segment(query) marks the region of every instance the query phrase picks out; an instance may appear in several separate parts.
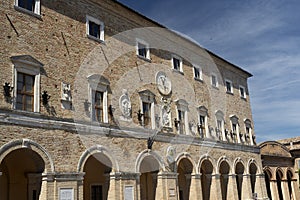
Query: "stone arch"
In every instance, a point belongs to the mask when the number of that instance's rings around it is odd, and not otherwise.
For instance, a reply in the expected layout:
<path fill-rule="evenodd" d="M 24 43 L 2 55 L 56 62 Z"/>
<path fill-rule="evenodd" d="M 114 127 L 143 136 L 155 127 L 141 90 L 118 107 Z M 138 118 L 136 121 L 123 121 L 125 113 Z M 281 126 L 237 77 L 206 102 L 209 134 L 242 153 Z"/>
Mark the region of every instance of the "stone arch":
<path fill-rule="evenodd" d="M 231 166 L 229 161 L 226 156 L 223 156 L 219 158 L 217 165 L 217 171 L 220 175 L 221 194 L 223 200 L 227 199 L 228 188 L 229 176 L 228 176 L 231 170 L 230 167 Z"/>
<path fill-rule="evenodd" d="M 215 188 L 212 188 L 212 174 L 213 176 L 216 172 L 216 164 L 215 160 L 206 154 L 201 157 L 200 156 L 199 162 L 197 168 L 199 174 L 200 172 L 201 176 L 202 194 L 202 198 L 203 200 L 207 200 L 211 199 L 211 198 L 213 191 L 211 191 Z"/>
<path fill-rule="evenodd" d="M 177 156 L 175 160 L 176 164 L 175 167 L 175 171 L 177 171 L 177 168 L 179 164 L 182 159 L 188 159 L 192 165 L 193 166 L 193 170 L 192 173 L 196 173 L 196 164 L 189 153 L 185 152 L 181 153 Z"/>
<path fill-rule="evenodd" d="M 272 197 L 271 187 L 270 182 L 273 178 L 273 173 L 271 168 L 267 166 L 268 167 L 264 167 L 263 169 L 265 177 L 265 181 L 267 192 L 268 197 L 271 199 Z"/>
<path fill-rule="evenodd" d="M 286 174 L 290 172 L 292 176 L 291 178 L 294 179 L 295 178 L 296 180 L 296 175 L 294 170 L 292 169 L 294 168 L 288 167 L 286 169 L 286 173 L 284 174 L 288 175 Z M 287 176 L 286 175 L 286 177 L 287 177 Z"/>
<path fill-rule="evenodd" d="M 200 173 L 200 170 L 203 162 L 205 161 L 209 161 L 210 163 L 213 167 L 212 175 L 213 174 L 217 173 L 216 172 L 216 161 L 210 156 L 206 154 L 202 156 L 201 156 L 199 160 L 198 164 L 196 168 L 196 173 Z"/>
<path fill-rule="evenodd" d="M 177 178 L 179 195 L 179 199 L 190 199 L 191 180 L 191 176 L 194 172 L 195 174 L 195 165 L 193 160 L 189 154 L 185 152 L 179 154 L 176 159 L 175 171 L 177 174 Z"/>
<path fill-rule="evenodd" d="M 138 173 L 140 172 L 140 167 L 143 160 L 145 158 L 148 156 L 152 156 L 158 163 L 159 165 L 159 169 L 160 167 L 159 171 L 165 171 L 165 167 L 163 159 L 155 152 L 147 149 L 143 151 L 138 155 L 138 156 L 136 160 L 135 167 L 135 172 Z"/>
<path fill-rule="evenodd" d="M 15 150 L 20 149 L 26 148 L 30 149 L 38 154 L 43 160 L 45 164 L 45 168 L 44 173 L 54 173 L 55 171 L 54 163 L 50 155 L 46 150 L 46 149 L 36 142 L 33 141 L 29 139 L 18 139 L 20 140 L 15 140 L 8 143 L 0 147 L 0 164 L 7 155 Z"/>
<path fill-rule="evenodd" d="M 285 174 L 284 175 L 284 170 L 282 170 L 279 166 L 276 170 L 275 176 L 276 174 L 277 190 L 279 199 L 282 200 L 284 199 L 283 195 L 282 186 L 282 182 L 284 178 Z"/>
<path fill-rule="evenodd" d="M 243 177 L 245 173 L 245 165 L 243 160 L 239 157 L 234 160 L 232 168 L 232 173 L 236 175 L 236 181 L 235 179 L 237 192 L 238 196 L 238 199 L 242 199 L 242 187 L 244 179 Z"/>
<path fill-rule="evenodd" d="M 236 169 L 238 163 L 241 163 L 242 164 L 244 168 L 244 173 L 243 173 L 244 175 L 246 171 L 245 168 L 246 169 L 245 165 L 246 167 L 244 160 L 239 157 L 237 158 L 233 161 L 232 168 L 232 173 L 234 174 L 235 173 L 235 169 Z"/>
<path fill-rule="evenodd" d="M 277 172 L 281 174 L 281 176 L 282 174 L 281 179 L 285 179 L 286 178 L 285 174 L 286 176 L 285 170 L 280 167 L 277 167 L 275 173 L 276 176 Z"/>
<path fill-rule="evenodd" d="M 259 166 L 256 160 L 252 158 L 253 159 L 249 159 L 247 165 L 246 170 L 247 168 L 247 174 L 250 174 L 250 168 L 251 164 L 254 164 L 255 165 L 257 169 L 256 174 L 258 174 L 262 173 L 262 171 Z"/>
<path fill-rule="evenodd" d="M 229 167 L 229 172 L 228 173 L 232 172 L 232 168 L 229 166 L 232 166 L 230 161 L 229 160 L 226 156 L 223 156 L 219 158 L 217 162 L 217 167 L 216 165 L 217 169 L 216 167 L 216 172 L 219 172 L 220 171 L 220 167 L 221 163 L 225 161 L 228 165 Z"/>
<path fill-rule="evenodd" d="M 97 145 L 91 147 L 84 152 L 83 153 L 80 158 L 77 167 L 77 171 L 79 172 L 83 172 L 85 164 L 89 157 L 93 155 L 94 154 L 98 153 L 102 154 L 108 158 L 112 164 L 111 169 L 112 167 L 112 172 L 119 172 L 119 165 L 118 163 L 111 152 L 111 151 L 101 145 Z"/>

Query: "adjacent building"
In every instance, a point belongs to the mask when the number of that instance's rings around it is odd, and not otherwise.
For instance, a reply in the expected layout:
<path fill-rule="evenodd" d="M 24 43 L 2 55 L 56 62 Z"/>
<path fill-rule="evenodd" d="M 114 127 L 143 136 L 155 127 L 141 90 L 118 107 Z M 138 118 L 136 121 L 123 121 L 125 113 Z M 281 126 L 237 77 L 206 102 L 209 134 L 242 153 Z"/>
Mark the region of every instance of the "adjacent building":
<path fill-rule="evenodd" d="M 1 30 L 0 79 L 4 89 L 0 96 L 0 199 L 127 199 L 180 199 L 268 199 L 260 153 L 260 147 L 256 146 L 247 80 L 252 74 L 203 48 L 186 38 L 149 19 L 116 1 L 108 0 L 3 0 L 0 6 L 2 19 L 0 23 Z"/>

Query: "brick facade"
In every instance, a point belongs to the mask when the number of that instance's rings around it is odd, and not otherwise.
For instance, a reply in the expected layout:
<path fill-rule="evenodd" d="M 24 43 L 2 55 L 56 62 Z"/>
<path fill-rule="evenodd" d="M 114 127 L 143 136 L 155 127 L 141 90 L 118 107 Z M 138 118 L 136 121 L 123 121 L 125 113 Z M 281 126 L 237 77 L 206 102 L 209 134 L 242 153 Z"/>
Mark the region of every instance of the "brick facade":
<path fill-rule="evenodd" d="M 1 125 L 0 154 L 0 184 L 5 185 L 0 192 L 7 199 L 22 199 L 31 198 L 36 195 L 41 199 L 62 199 L 64 189 L 73 194 L 73 199 L 92 199 L 92 195 L 100 188 L 103 199 L 124 199 L 125 194 L 137 199 L 144 197 L 160 199 L 220 199 L 250 199 L 255 192 L 259 198 L 267 198 L 264 182 L 259 148 L 256 147 L 247 81 L 251 74 L 169 30 L 157 23 L 114 1 L 107 0 L 73 1 L 41 1 L 39 15 L 15 5 L 14 0 L 4 0 L 0 7 L 2 19 L 0 23 L 1 33 L 0 76 L 1 84 L 8 82 L 13 88 L 9 93 L 11 97 L 0 94 L 0 121 Z M 39 99 L 30 101 L 36 112 L 30 112 L 17 109 L 17 103 L 19 74 L 25 74 L 29 71 L 34 78 L 34 95 L 38 95 Z M 86 15 L 98 19 L 104 23 L 104 42 L 87 35 Z M 172 89 L 167 95 L 158 89 L 157 72 L 163 72 L 168 79 Z M 149 44 L 150 59 L 137 56 L 136 37 Z M 102 123 L 95 120 L 95 90 L 103 95 L 100 107 L 103 111 Z M 8 175 L 18 172 L 28 174 L 16 187 L 9 186 L 13 180 Z M 146 111 L 141 101 L 144 97 L 150 105 L 151 126 L 144 126 Z M 121 96 L 126 94 L 130 101 L 130 115 L 124 116 Z M 72 101 L 62 100 L 63 91 L 62 83 L 70 84 Z M 172 58 L 175 54 L 182 59 L 182 72 L 172 69 Z M 204 136 L 200 135 L 199 116 L 200 108 L 205 108 Z M 194 78 L 193 65 L 201 66 L 202 80 Z M 222 130 L 217 129 L 216 113 L 221 113 L 223 120 Z M 232 81 L 233 93 L 227 93 L 225 87 L 225 79 Z M 169 125 L 163 124 L 162 107 L 167 109 Z M 179 108 L 184 110 L 184 122 L 175 123 L 179 118 Z M 233 132 L 233 126 L 230 119 L 235 116 L 238 121 L 237 130 Z M 89 167 L 93 161 L 90 157 L 96 157 L 100 168 Z M 211 86 L 211 74 L 216 75 L 218 87 Z M 154 144 L 147 148 L 147 139 L 154 135 Z M 143 183 L 147 178 L 153 180 L 146 182 L 152 191 L 145 193 L 146 187 Z M 239 174 L 243 179 L 242 185 L 238 186 L 235 177 Z M 211 187 L 206 188 L 204 175 L 211 181 Z M 98 181 L 93 180 L 93 173 L 100 173 Z M 240 85 L 244 88 L 245 98 L 240 95 Z M 186 179 L 179 179 L 180 173 L 187 173 Z M 37 159 L 25 157 L 33 153 Z M 9 167 L 19 162 L 17 169 Z M 51 97 L 43 96 L 45 90 Z M 180 172 L 177 166 L 185 166 Z M 22 168 L 21 161 L 27 164 Z M 22 189 L 19 194 L 13 191 Z M 185 130 L 180 133 L 180 126 Z M 139 109 L 143 115 L 138 116 Z M 184 101 L 188 105 L 180 105 Z"/>

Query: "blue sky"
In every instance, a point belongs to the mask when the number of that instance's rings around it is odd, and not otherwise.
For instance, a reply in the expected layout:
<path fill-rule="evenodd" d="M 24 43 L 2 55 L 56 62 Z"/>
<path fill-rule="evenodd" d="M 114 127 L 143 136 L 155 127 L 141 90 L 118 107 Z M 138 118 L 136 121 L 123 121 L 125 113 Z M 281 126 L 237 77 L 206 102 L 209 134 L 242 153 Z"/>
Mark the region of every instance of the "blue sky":
<path fill-rule="evenodd" d="M 249 81 L 250 95 L 256 136 L 258 142 L 269 140 L 275 140 L 293 137 L 300 136 L 300 33 L 300 1 L 292 0 L 288 1 L 280 0 L 274 0 L 270 1 L 262 0 L 241 1 L 235 0 L 212 0 L 208 1 L 198 0 L 188 0 L 184 1 L 176 0 L 142 0 L 138 1 L 134 0 L 119 0 L 124 4 L 150 18 L 169 28 L 187 35 L 195 40 L 204 47 L 212 51 L 227 60 L 241 67 L 254 75 Z"/>

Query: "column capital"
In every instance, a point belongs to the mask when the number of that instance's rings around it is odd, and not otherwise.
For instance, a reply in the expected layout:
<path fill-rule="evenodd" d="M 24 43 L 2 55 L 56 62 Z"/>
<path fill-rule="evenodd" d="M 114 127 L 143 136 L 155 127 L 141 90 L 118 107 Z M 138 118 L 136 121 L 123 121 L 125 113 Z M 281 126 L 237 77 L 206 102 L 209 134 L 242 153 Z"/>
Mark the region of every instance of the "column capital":
<path fill-rule="evenodd" d="M 122 172 L 111 172 L 110 174 L 106 174 L 111 178 L 109 179 L 122 180 L 135 180 L 139 178 L 140 174 L 140 173 L 123 172 Z"/>

